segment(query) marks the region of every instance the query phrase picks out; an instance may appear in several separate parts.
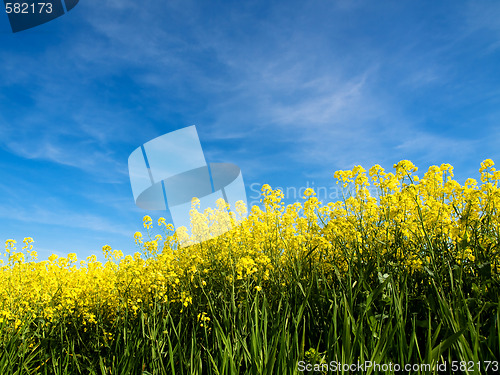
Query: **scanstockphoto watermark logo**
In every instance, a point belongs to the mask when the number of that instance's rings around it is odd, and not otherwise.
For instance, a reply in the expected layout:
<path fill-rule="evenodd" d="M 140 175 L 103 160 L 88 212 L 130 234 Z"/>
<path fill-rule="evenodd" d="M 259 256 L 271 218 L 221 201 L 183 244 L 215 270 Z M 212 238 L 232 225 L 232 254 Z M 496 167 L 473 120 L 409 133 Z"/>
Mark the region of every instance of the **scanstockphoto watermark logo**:
<path fill-rule="evenodd" d="M 4 0 L 5 10 L 13 33 L 15 33 L 35 27 L 48 22 L 63 15 L 73 9 L 79 2 L 79 0 L 51 0 L 35 1 L 31 0 L 15 1 Z"/>
<path fill-rule="evenodd" d="M 273 190 L 280 190 L 283 194 L 284 201 L 291 202 L 303 201 L 305 192 L 308 188 L 312 188 L 316 194 L 316 198 L 323 203 L 339 201 L 343 199 L 343 192 L 346 193 L 345 189 L 343 190 L 342 186 L 336 184 L 328 186 L 318 185 L 313 181 L 306 181 L 306 184 L 302 186 L 290 186 L 280 187 L 282 186 L 272 187 Z M 263 184 L 255 182 L 250 184 L 249 207 L 255 205 L 259 205 L 262 198 L 262 188 Z M 367 189 L 371 196 L 377 198 L 380 192 L 378 188 L 374 186 L 369 186 Z"/>
<path fill-rule="evenodd" d="M 145 210 L 169 210 L 176 228 L 185 227 L 188 235 L 194 235 L 190 233 L 191 225 L 191 211 L 193 198 L 199 199 L 199 206 L 198 210 L 201 214 L 207 210 L 216 211 L 221 198 L 230 206 L 229 212 L 232 213 L 237 222 L 246 216 L 236 210 L 238 201 L 247 206 L 246 192 L 240 167 L 230 163 L 207 163 L 202 148 L 195 125 L 165 134 L 147 142 L 133 151 L 128 159 L 129 175 L 133 194 L 136 205 Z M 204 241 L 214 237 L 214 232 L 205 232 L 202 236 L 192 237 L 181 246 Z M 232 228 L 230 222 L 226 221 L 217 227 L 217 236 Z"/>

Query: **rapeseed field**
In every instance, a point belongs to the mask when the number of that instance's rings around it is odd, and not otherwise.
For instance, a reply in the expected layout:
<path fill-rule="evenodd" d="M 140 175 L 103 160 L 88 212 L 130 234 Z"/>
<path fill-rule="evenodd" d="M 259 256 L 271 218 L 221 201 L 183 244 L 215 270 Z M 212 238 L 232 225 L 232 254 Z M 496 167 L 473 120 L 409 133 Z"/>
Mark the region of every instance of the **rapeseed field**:
<path fill-rule="evenodd" d="M 359 166 L 333 175 L 342 188 L 343 199 L 323 205 L 310 188 L 305 191 L 303 202 L 285 206 L 282 192 L 264 184 L 262 191 L 263 210 L 254 205 L 244 220 L 236 221 L 222 200 L 215 211 L 198 212 L 199 200 L 192 200 L 192 237 L 181 229 L 176 230 L 161 217 L 155 225 L 149 216 L 144 217 L 142 229 L 133 236 L 139 250 L 132 256 L 104 245 L 105 263 L 98 262 L 95 256 L 80 261 L 75 254 L 38 261 L 32 238 L 26 237 L 21 245 L 11 238 L 5 242 L 6 260 L 0 271 L 0 374 L 241 374 L 356 373 L 350 364 L 371 364 L 363 373 L 400 373 L 396 365 L 429 364 L 404 373 L 437 374 L 445 363 L 449 374 L 453 363 L 459 367 L 456 373 L 490 373 L 500 367 L 500 173 L 489 159 L 480 164 L 480 182 L 470 178 L 462 185 L 454 180 L 452 165 L 431 166 L 419 179 L 416 166 L 404 159 L 387 172 L 377 164 L 367 171 Z M 376 185 L 379 196 L 370 196 L 369 185 Z M 243 216 L 247 209 L 242 203 L 235 210 Z M 373 365 L 390 364 L 384 372 Z M 201 242 L 196 239 L 213 237 Z"/>

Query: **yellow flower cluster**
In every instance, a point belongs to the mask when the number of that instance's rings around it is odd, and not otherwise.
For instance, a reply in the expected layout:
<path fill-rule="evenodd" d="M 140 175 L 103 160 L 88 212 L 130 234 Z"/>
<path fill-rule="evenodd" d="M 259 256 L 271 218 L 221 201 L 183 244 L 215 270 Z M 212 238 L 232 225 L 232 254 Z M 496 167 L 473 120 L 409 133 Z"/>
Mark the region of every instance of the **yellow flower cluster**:
<path fill-rule="evenodd" d="M 469 178 L 463 186 L 453 179 L 453 167 L 448 164 L 431 166 L 421 179 L 416 175 L 417 169 L 410 161 L 404 160 L 394 165 L 395 173 L 387 173 L 377 164 L 367 171 L 359 166 L 347 171 L 337 171 L 334 176 L 343 187 L 343 200 L 322 205 L 311 188 L 304 192 L 304 202 L 285 206 L 282 192 L 264 184 L 262 191 L 263 210 L 255 205 L 246 219 L 238 221 L 222 200 L 215 211 L 197 212 L 199 200 L 192 200 L 192 238 L 183 227 L 176 230 L 162 218 L 157 221 L 164 234 L 152 236 L 152 217 L 145 216 L 143 222 L 148 236 L 136 231 L 133 238 L 142 251 L 127 256 L 107 245 L 103 247 L 106 263 L 98 262 L 94 255 L 79 263 L 75 253 L 63 258 L 53 255 L 46 261 L 37 262 L 32 238 L 25 238 L 23 250 L 17 253 L 14 240 L 6 240 L 7 263 L 0 268 L 0 323 L 18 327 L 22 316 L 40 319 L 48 323 L 67 319 L 78 320 L 89 328 L 101 321 L 111 322 L 126 311 L 134 315 L 159 303 L 168 303 L 180 312 L 188 310 L 195 299 L 229 284 L 233 293 L 240 298 L 250 292 L 262 292 L 287 285 L 290 279 L 287 275 L 297 262 L 306 260 L 328 275 L 334 272 L 348 272 L 351 262 L 364 262 L 377 257 L 411 274 L 422 271 L 437 254 L 450 256 L 464 267 L 473 263 L 479 258 L 491 260 L 494 272 L 500 272 L 499 234 L 500 230 L 500 174 L 489 159 L 481 164 L 481 185 Z M 380 190 L 379 197 L 371 197 L 368 188 L 372 182 Z M 207 325 L 211 319 L 203 312 L 197 315 L 200 325 Z M 245 214 L 246 208 L 240 201 L 236 208 L 240 216 Z M 435 249 L 437 241 L 448 244 L 446 248 Z"/>

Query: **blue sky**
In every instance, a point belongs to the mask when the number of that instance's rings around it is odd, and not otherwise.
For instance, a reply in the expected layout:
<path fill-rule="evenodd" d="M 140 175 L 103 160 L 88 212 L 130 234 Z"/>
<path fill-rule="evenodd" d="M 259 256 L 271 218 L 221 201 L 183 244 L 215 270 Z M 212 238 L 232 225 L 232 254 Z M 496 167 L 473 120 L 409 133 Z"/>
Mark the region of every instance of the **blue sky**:
<path fill-rule="evenodd" d="M 49 23 L 13 35 L 5 14 L 0 17 L 0 240 L 16 239 L 20 246 L 24 237 L 33 236 L 40 258 L 76 252 L 81 259 L 91 254 L 102 255 L 101 248 L 107 244 L 129 255 L 136 251 L 132 233 L 142 229 L 142 217 L 149 213 L 155 220 L 166 212 L 145 212 L 134 205 L 126 161 L 132 151 L 153 138 L 195 124 L 208 162 L 232 162 L 241 168 L 250 203 L 256 199 L 256 190 L 265 183 L 286 189 L 310 186 L 328 189 L 335 187 L 333 172 L 360 164 L 367 168 L 378 163 L 388 170 L 401 159 L 411 159 L 424 172 L 430 165 L 446 163 L 454 164 L 456 177 L 462 183 L 469 177 L 478 178 L 479 163 L 488 157 L 500 163 L 500 1 L 364 1 L 360 0 L 254 1 L 201 1 L 181 0 L 146 2 L 123 0 L 81 1 L 71 12 Z M 287 202 L 295 201 L 289 192 Z"/>

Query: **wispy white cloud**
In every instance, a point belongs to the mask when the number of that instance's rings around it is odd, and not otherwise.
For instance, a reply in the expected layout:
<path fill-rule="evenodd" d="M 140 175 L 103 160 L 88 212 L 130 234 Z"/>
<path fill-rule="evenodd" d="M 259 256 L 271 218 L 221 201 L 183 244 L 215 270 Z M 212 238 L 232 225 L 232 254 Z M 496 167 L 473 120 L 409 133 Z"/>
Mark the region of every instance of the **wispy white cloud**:
<path fill-rule="evenodd" d="M 15 140 L 7 141 L 6 146 L 9 151 L 17 155 L 27 159 L 31 159 L 44 160 L 63 165 L 73 167 L 97 176 L 102 181 L 106 181 L 111 182 L 124 180 L 124 176 L 128 176 L 128 171 L 125 162 L 119 162 L 110 150 L 101 150 L 95 147 L 88 147 L 80 142 L 76 142 L 71 145 L 66 142 L 59 141 L 48 138 L 46 139 L 37 139 L 17 141 Z"/>
<path fill-rule="evenodd" d="M 478 145 L 478 141 L 471 139 L 459 139 L 452 136 L 447 136 L 432 134 L 428 132 L 417 131 L 412 134 L 409 134 L 408 137 L 395 147 L 397 150 L 401 150 L 403 153 L 411 155 L 419 155 L 420 159 L 436 161 L 434 160 L 445 160 L 451 158 L 455 159 L 464 155 L 470 155 L 475 151 Z"/>
<path fill-rule="evenodd" d="M 11 220 L 16 220 L 27 223 L 31 223 L 48 224 L 48 225 L 82 229 L 96 232 L 107 233 L 129 237 L 133 231 L 128 229 L 124 226 L 118 224 L 107 219 L 102 216 L 88 213 L 77 213 L 63 209 L 49 209 L 45 206 L 39 205 L 33 206 L 28 209 L 22 206 L 2 205 L 0 208 L 0 218 Z"/>
<path fill-rule="evenodd" d="M 308 128 L 326 124 L 337 123 L 341 122 L 349 112 L 359 108 L 360 103 L 360 99 L 365 81 L 363 77 L 352 82 L 341 82 L 338 86 L 333 84 L 328 92 L 319 94 L 315 93 L 297 102 L 284 105 L 277 102 L 270 108 L 272 121 L 283 126 L 288 126 L 293 125 Z M 306 86 L 312 85 L 307 82 Z M 368 107 L 362 110 L 368 110 Z"/>
<path fill-rule="evenodd" d="M 488 32 L 489 36 L 488 40 L 489 44 L 486 53 L 492 53 L 497 50 L 500 45 L 500 24 L 498 21 L 500 13 L 500 3 L 497 1 L 468 1 L 465 10 L 464 8 L 465 26 L 467 27 L 468 35 L 479 32 L 484 31 Z"/>

